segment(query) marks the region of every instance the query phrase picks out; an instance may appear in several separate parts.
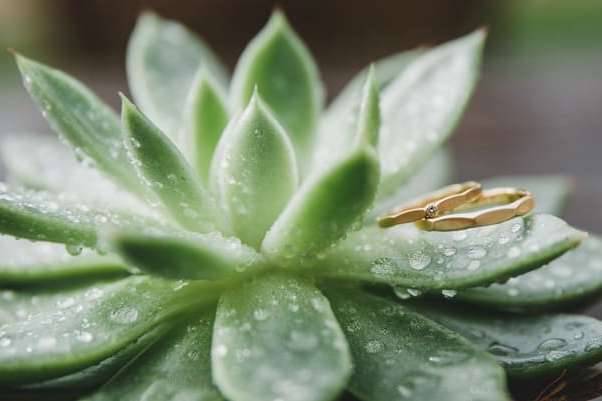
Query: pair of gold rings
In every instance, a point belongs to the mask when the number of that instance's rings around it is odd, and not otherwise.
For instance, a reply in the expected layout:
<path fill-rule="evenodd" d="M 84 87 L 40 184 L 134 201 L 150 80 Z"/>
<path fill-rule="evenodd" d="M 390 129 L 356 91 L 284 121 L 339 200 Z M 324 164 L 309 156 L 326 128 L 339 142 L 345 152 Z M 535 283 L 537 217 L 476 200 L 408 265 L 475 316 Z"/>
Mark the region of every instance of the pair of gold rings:
<path fill-rule="evenodd" d="M 473 181 L 447 186 L 420 199 L 404 205 L 400 209 L 379 218 L 377 223 L 384 228 L 391 227 L 399 224 L 414 223 L 422 230 L 431 231 L 451 231 L 495 224 L 529 213 L 534 207 L 535 203 L 534 199 L 530 192 L 516 188 L 498 188 L 483 190 L 481 184 Z"/>

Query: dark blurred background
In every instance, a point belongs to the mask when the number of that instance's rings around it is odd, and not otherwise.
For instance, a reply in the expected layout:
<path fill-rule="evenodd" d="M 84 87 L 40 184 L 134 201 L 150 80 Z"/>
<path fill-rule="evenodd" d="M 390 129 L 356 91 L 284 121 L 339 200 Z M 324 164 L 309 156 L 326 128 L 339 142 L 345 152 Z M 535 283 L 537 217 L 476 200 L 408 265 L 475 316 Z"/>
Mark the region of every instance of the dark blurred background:
<path fill-rule="evenodd" d="M 419 45 L 440 43 L 486 25 L 490 33 L 481 82 L 462 122 L 451 142 L 456 156 L 458 179 L 476 179 L 496 175 L 532 173 L 564 173 L 575 177 L 576 189 L 566 217 L 570 223 L 584 229 L 602 233 L 602 27 L 602 0 L 373 0 L 369 1 L 333 0 L 262 1 L 258 0 L 105 0 L 0 0 L 0 47 L 12 47 L 33 58 L 43 60 L 79 77 L 110 103 L 118 105 L 117 90 L 126 91 L 124 56 L 128 37 L 141 10 L 152 9 L 165 17 L 180 20 L 205 38 L 231 69 L 244 46 L 264 24 L 276 3 L 285 11 L 318 60 L 331 97 L 359 69 L 378 57 Z M 15 131 L 49 131 L 23 89 L 9 52 L 0 52 L 0 133 Z M 592 315 L 602 317 L 602 306 L 589 310 Z"/>

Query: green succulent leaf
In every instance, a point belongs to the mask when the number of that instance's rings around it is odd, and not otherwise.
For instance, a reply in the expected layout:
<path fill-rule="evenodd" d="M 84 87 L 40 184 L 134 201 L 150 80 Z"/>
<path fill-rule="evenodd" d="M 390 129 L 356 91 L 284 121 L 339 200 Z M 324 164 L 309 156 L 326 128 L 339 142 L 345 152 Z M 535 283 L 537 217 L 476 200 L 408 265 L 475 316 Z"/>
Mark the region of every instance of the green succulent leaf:
<path fill-rule="evenodd" d="M 536 175 L 532 176 L 518 176 L 496 177 L 481 181 L 485 188 L 504 187 L 516 187 L 526 189 L 533 194 L 536 204 L 535 211 L 542 213 L 547 213 L 559 215 L 563 212 L 569 196 L 573 188 L 573 182 L 569 177 L 558 175 Z"/>
<path fill-rule="evenodd" d="M 349 382 L 349 390 L 360 399 L 368 401 L 413 400 L 459 400 L 464 401 L 509 400 L 506 390 L 504 372 L 490 355 L 474 348 L 465 339 L 418 314 L 384 298 L 377 297 L 355 289 L 344 289 L 331 287 L 325 292 L 332 305 L 334 313 L 345 332 L 354 362 L 354 372 Z"/>
<path fill-rule="evenodd" d="M 357 95 L 363 87 L 371 67 L 367 67 L 351 79 L 331 103 L 325 112 L 322 122 L 326 122 L 329 128 L 342 130 L 346 121 L 353 121 L 353 119 L 349 119 L 349 115 L 355 102 Z M 378 90 L 382 90 L 407 68 L 417 57 L 424 53 L 424 49 L 413 49 L 388 56 L 373 63 L 374 73 L 374 80 Z"/>
<path fill-rule="evenodd" d="M 298 266 L 303 264 L 305 256 L 313 257 L 343 237 L 353 225 L 361 221 L 365 212 L 372 203 L 378 186 L 379 168 L 375 153 L 371 147 L 360 147 L 323 172 L 316 172 L 305 180 L 266 235 L 262 244 L 262 249 L 265 254 L 285 265 L 293 263 Z"/>
<path fill-rule="evenodd" d="M 225 97 L 221 89 L 207 70 L 202 69 L 199 73 L 189 94 L 184 115 L 184 134 L 181 142 L 185 144 L 184 151 L 191 164 L 204 182 L 208 181 L 210 167 L 214 152 L 221 136 L 228 122 L 229 113 Z"/>
<path fill-rule="evenodd" d="M 294 151 L 285 131 L 275 119 L 268 107 L 256 93 L 243 113 L 232 128 L 227 131 L 222 140 L 212 168 L 212 180 L 229 226 L 233 233 L 245 243 L 258 248 L 264 236 L 297 188 L 298 182 L 298 175 Z"/>
<path fill-rule="evenodd" d="M 313 168 L 318 171 L 326 169 L 337 160 L 337 156 L 345 155 L 355 147 L 359 146 L 377 146 L 380 123 L 379 96 L 374 67 L 371 67 L 361 91 L 356 102 L 354 109 L 350 111 L 351 116 L 347 116 L 346 122 L 351 122 L 344 127 L 347 129 L 330 129 L 321 131 L 321 135 L 318 139 L 319 143 L 315 148 L 315 157 L 313 161 Z"/>
<path fill-rule="evenodd" d="M 67 375 L 52 379 L 23 386 L 22 390 L 31 390 L 43 392 L 44 396 L 40 399 L 47 399 L 48 392 L 54 390 L 60 391 L 60 395 L 64 396 L 67 389 L 75 390 L 80 389 L 88 392 L 93 388 L 105 383 L 114 376 L 117 372 L 136 358 L 141 354 L 151 345 L 167 334 L 172 326 L 169 322 L 160 325 L 150 330 L 140 337 L 134 342 L 94 365 Z"/>
<path fill-rule="evenodd" d="M 227 238 L 218 233 L 202 234 L 182 233 L 174 234 L 126 232 L 113 234 L 111 241 L 116 251 L 133 265 L 148 273 L 169 278 L 203 280 L 219 280 L 233 278 L 251 273 L 256 273 L 267 266 L 264 258 L 254 250 L 243 244 L 236 238 Z"/>
<path fill-rule="evenodd" d="M 123 96 L 122 112 L 123 126 L 127 137 L 126 142 L 129 155 L 142 183 L 153 196 L 153 201 L 157 202 L 182 226 L 194 231 L 207 232 L 213 230 L 212 213 L 215 207 L 212 200 L 204 189 L 194 172 L 170 139 L 166 136 L 129 101 Z"/>
<path fill-rule="evenodd" d="M 368 227 L 352 234 L 315 264 L 315 274 L 338 278 L 390 284 L 423 290 L 457 289 L 485 285 L 527 272 L 541 266 L 579 244 L 585 234 L 568 226 L 564 221 L 549 215 L 532 215 L 522 218 L 518 218 L 496 225 L 452 232 L 426 232 L 403 226 L 387 229 Z"/>
<path fill-rule="evenodd" d="M 160 325 L 173 321 L 190 308 L 213 302 L 222 289 L 199 282 L 185 286 L 181 284 L 140 276 L 133 276 L 115 282 L 91 287 L 71 292 L 60 292 L 54 295 L 55 299 L 39 299 L 34 303 L 34 297 L 30 297 L 31 307 L 19 321 L 6 324 L 1 327 L 0 350 L 0 384 L 11 385 L 37 382 L 66 375 L 99 363 L 135 342 L 146 333 Z"/>
<path fill-rule="evenodd" d="M 143 190 L 127 158 L 119 119 L 113 111 L 80 82 L 62 72 L 17 54 L 16 59 L 26 88 L 33 99 L 50 122 L 53 129 L 75 149 L 75 155 L 88 165 L 92 165 L 114 179 L 125 189 L 140 195 Z"/>
<path fill-rule="evenodd" d="M 566 254 L 537 270 L 512 278 L 506 284 L 494 284 L 486 288 L 479 288 L 469 289 L 458 294 L 459 299 L 465 301 L 497 308 L 513 310 L 538 310 L 551 309 L 569 306 L 582 301 L 589 300 L 602 294 L 602 240 L 598 237 L 590 237 L 584 241 L 580 247 Z"/>
<path fill-rule="evenodd" d="M 373 207 L 366 216 L 365 224 L 370 225 L 375 225 L 379 217 L 390 212 L 413 199 L 424 196 L 424 194 L 434 191 L 448 184 L 451 180 L 453 173 L 453 159 L 450 151 L 444 148 L 438 151 L 422 168 L 403 185 L 389 196 L 377 198 Z"/>
<path fill-rule="evenodd" d="M 278 398 L 283 401 L 299 400 L 301 396 L 304 401 L 332 400 L 344 388 L 351 370 L 351 363 L 345 338 L 325 298 L 311 283 L 297 278 L 271 274 L 245 284 L 224 294 L 218 304 L 212 347 L 212 368 L 215 382 L 226 397 L 234 401 L 261 401 Z"/>
<path fill-rule="evenodd" d="M 76 199 L 71 199 L 64 195 L 58 196 L 48 193 L 8 187 L 0 183 L 0 233 L 31 240 L 55 242 L 76 246 L 99 247 L 99 236 L 108 226 L 127 227 L 157 226 L 160 224 L 146 217 L 104 210 L 95 210 Z"/>
<path fill-rule="evenodd" d="M 120 373 L 111 381 L 85 400 L 90 401 L 155 400 L 186 400 L 223 401 L 223 398 L 212 382 L 211 375 L 210 355 L 213 318 L 210 314 L 206 313 L 203 317 L 192 322 L 179 329 L 171 335 L 153 346 L 142 356 Z"/>
<path fill-rule="evenodd" d="M 250 100 L 256 88 L 290 135 L 300 161 L 306 162 L 313 140 L 313 135 L 323 104 L 323 90 L 318 71 L 313 58 L 304 44 L 290 26 L 282 12 L 275 11 L 266 26 L 249 44 L 241 56 L 235 69 L 231 87 L 231 103 L 236 110 L 242 110 Z"/>
<path fill-rule="evenodd" d="M 515 378 L 528 378 L 542 376 L 552 376 L 564 370 L 593 364 L 602 361 L 602 322 L 590 317 L 564 314 L 529 316 L 504 313 L 494 313 L 490 311 L 446 306 L 440 303 L 436 304 L 411 304 L 411 308 L 462 335 L 476 347 L 490 352 L 506 370 L 509 376 Z"/>
<path fill-rule="evenodd" d="M 132 195 L 122 190 L 109 180 L 97 170 L 78 162 L 70 149 L 53 136 L 27 133 L 21 133 L 12 135 L 7 135 L 0 140 L 0 155 L 9 182 L 32 189 L 42 190 L 60 194 L 65 193 L 71 194 L 87 203 L 107 206 L 114 208 L 135 210 L 138 214 L 142 212 L 146 214 L 145 205 Z"/>
<path fill-rule="evenodd" d="M 477 80 L 485 32 L 481 30 L 447 43 L 425 52 L 409 65 L 402 72 L 383 92 L 381 98 L 382 125 L 379 146 L 382 169 L 382 178 L 381 191 L 383 195 L 390 194 L 417 171 L 420 167 L 447 138 L 458 121 Z"/>
<path fill-rule="evenodd" d="M 84 278 L 104 277 L 127 274 L 127 269 L 124 263 L 116 257 L 110 256 L 101 256 L 92 251 L 69 247 L 71 253 L 62 245 L 45 242 L 33 242 L 22 240 L 18 240 L 12 237 L 0 235 L 0 286 L 19 286 L 45 284 L 49 284 Z M 81 255 L 75 256 L 71 254 L 81 252 Z"/>
<path fill-rule="evenodd" d="M 207 70 L 215 78 L 218 85 L 225 88 L 228 80 L 227 72 L 217 57 L 204 41 L 182 25 L 174 21 L 163 19 L 152 13 L 146 12 L 141 15 L 129 41 L 127 53 L 127 71 L 129 84 L 135 101 L 150 118 L 159 126 L 162 131 L 175 138 L 182 124 L 184 106 L 197 73 L 201 68 Z"/>

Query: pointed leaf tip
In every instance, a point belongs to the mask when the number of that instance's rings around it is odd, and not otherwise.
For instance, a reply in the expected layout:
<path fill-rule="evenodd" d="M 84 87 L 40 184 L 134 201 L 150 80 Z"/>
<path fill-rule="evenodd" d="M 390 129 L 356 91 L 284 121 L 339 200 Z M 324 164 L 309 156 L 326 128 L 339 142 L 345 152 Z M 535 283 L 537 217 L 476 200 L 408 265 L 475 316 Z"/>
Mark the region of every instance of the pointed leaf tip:
<path fill-rule="evenodd" d="M 147 191 L 150 203 L 159 205 L 177 222 L 184 227 L 194 231 L 203 232 L 213 231 L 213 214 L 214 206 L 212 200 L 203 188 L 190 166 L 169 138 L 157 127 L 130 101 L 126 97 L 122 97 L 122 115 L 124 132 L 127 139 L 125 143 L 131 163 L 138 174 L 138 178 Z"/>
<path fill-rule="evenodd" d="M 313 134 L 323 103 L 323 91 L 317 68 L 311 54 L 298 36 L 286 21 L 282 13 L 274 12 L 262 31 L 250 42 L 240 58 L 235 70 L 232 82 L 230 96 L 235 110 L 242 110 L 248 103 L 257 85 L 263 99 L 270 107 L 278 119 L 290 134 L 299 159 L 305 161 L 309 155 Z"/>
<path fill-rule="evenodd" d="M 220 149 L 214 162 L 212 174 L 212 183 L 218 194 L 223 210 L 232 232 L 247 244 L 258 248 L 265 233 L 296 189 L 298 180 L 297 167 L 293 148 L 286 131 L 276 120 L 271 110 L 263 101 L 259 93 L 255 92 L 241 116 L 233 126 L 222 138 L 219 145 Z"/>

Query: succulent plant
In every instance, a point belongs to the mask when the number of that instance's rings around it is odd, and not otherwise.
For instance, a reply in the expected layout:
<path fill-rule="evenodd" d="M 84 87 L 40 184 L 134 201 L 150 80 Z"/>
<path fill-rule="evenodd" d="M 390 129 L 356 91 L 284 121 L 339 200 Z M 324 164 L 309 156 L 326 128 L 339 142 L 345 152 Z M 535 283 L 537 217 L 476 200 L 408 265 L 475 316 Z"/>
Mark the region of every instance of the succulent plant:
<path fill-rule="evenodd" d="M 476 84 L 485 34 L 482 30 L 433 48 L 412 50 L 378 61 L 355 77 L 326 109 L 318 69 L 308 50 L 280 12 L 276 12 L 244 51 L 231 78 L 207 44 L 180 25 L 147 12 L 139 19 L 128 48 L 127 70 L 135 105 L 122 95 L 121 122 L 113 111 L 80 82 L 62 72 L 16 54 L 26 88 L 62 141 L 26 133 L 4 137 L 1 150 L 8 177 L 0 192 L 0 361 L 0 386 L 5 394 L 84 394 L 90 400 L 150 400 L 313 401 L 337 399 L 345 390 L 361 400 L 508 400 L 507 380 L 542 377 L 602 360 L 602 323 L 590 317 L 549 312 L 596 296 L 602 287 L 602 244 L 548 213 L 559 213 L 569 185 L 564 177 L 509 177 L 490 180 L 485 185 L 507 182 L 533 190 L 539 203 L 538 213 L 490 226 L 453 232 L 424 232 L 409 226 L 380 229 L 375 217 L 410 198 L 444 184 L 449 178 L 450 158 L 443 146 Z"/>

